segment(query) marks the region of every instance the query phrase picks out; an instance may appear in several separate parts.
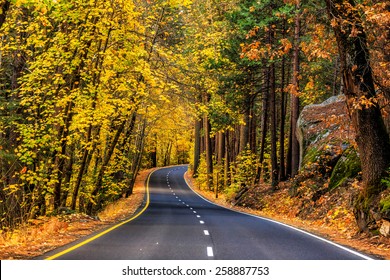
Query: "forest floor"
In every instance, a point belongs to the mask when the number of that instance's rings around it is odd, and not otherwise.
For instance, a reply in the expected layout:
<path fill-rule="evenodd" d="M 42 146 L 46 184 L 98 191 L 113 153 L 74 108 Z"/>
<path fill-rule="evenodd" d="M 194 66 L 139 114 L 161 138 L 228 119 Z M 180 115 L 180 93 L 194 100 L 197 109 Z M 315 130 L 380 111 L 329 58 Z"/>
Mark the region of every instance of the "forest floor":
<path fill-rule="evenodd" d="M 145 192 L 144 184 L 151 170 L 142 170 L 138 176 L 134 189 L 134 194 L 128 198 L 124 198 L 108 206 L 98 215 L 99 219 L 93 218 L 83 214 L 75 214 L 52 217 L 44 217 L 30 221 L 29 225 L 24 226 L 10 234 L 0 233 L 0 259 L 32 259 L 50 251 L 121 221 L 125 220 L 133 214 L 142 203 Z M 344 213 L 338 214 L 333 212 L 333 219 L 302 219 L 296 216 L 296 207 L 291 206 L 297 202 L 290 200 L 287 189 L 282 186 L 275 192 L 263 192 L 262 203 L 268 205 L 261 210 L 256 210 L 246 207 L 235 206 L 228 202 L 224 195 L 220 195 L 216 200 L 214 193 L 201 190 L 196 186 L 194 180 L 186 172 L 186 179 L 193 189 L 207 199 L 224 207 L 238 211 L 273 219 L 296 227 L 331 240 L 337 243 L 377 258 L 390 260 L 390 238 L 379 236 L 371 236 L 357 233 L 356 228 L 351 220 L 351 213 Z M 347 228 L 345 224 L 352 224 Z"/>

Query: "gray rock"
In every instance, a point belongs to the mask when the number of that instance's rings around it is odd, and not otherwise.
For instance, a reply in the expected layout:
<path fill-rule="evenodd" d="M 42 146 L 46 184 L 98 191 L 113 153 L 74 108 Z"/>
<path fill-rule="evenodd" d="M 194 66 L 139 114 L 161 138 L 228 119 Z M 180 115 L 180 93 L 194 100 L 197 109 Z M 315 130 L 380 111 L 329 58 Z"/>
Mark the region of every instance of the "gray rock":
<path fill-rule="evenodd" d="M 339 149 L 342 151 L 349 147 L 354 140 L 354 134 L 348 114 L 345 97 L 343 94 L 338 96 L 334 96 L 319 104 L 308 105 L 304 107 L 299 117 L 297 124 L 297 137 L 300 147 L 300 158 L 301 168 L 308 151 L 312 150 L 314 148 L 319 151 L 324 150 L 335 150 Z"/>
<path fill-rule="evenodd" d="M 383 236 L 388 237 L 390 236 L 390 222 L 385 220 L 384 220 L 381 226 L 379 232 L 380 230 L 380 232 Z"/>

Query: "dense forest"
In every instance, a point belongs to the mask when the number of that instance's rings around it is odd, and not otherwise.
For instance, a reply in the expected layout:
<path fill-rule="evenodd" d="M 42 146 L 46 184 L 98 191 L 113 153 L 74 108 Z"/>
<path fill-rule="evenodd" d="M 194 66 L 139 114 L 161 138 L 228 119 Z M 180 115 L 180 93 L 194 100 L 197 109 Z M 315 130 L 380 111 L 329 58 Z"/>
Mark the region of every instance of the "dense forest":
<path fill-rule="evenodd" d="M 302 160 L 297 135 L 297 121 L 303 107 L 343 93 L 346 97 L 348 112 L 356 137 L 350 147 L 360 156 L 362 188 L 355 202 L 355 216 L 360 228 L 365 231 L 372 220 L 372 209 L 388 211 L 390 198 L 379 196 L 389 187 L 390 141 L 385 119 L 388 115 L 390 94 L 390 30 L 390 6 L 387 1 L 365 0 L 258 0 L 182 0 L 105 0 L 14 0 L 0 2 L 0 220 L 2 230 L 10 229 L 37 216 L 57 214 L 64 208 L 93 215 L 115 199 L 130 196 L 138 171 L 143 168 L 189 163 L 195 177 L 203 188 L 237 198 L 253 186 L 267 184 L 275 191 L 281 181 L 298 179 Z M 332 170 L 324 170 L 315 176 L 325 176 Z"/>

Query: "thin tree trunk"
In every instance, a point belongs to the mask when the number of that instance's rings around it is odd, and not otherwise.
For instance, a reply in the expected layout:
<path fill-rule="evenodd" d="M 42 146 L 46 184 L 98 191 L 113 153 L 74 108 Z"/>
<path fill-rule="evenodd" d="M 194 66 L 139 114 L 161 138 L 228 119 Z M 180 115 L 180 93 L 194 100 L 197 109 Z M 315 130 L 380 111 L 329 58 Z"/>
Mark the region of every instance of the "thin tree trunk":
<path fill-rule="evenodd" d="M 277 123 L 276 100 L 276 85 L 275 68 L 275 64 L 273 61 L 270 65 L 269 70 L 270 95 L 270 117 L 271 149 L 271 182 L 272 190 L 275 191 L 278 184 L 278 172 L 277 149 Z M 273 23 L 270 23 L 269 28 L 269 44 L 272 46 L 274 43 L 275 31 Z M 270 6 L 273 7 L 273 5 Z"/>
<path fill-rule="evenodd" d="M 265 67 L 264 71 L 265 81 L 265 85 L 263 90 L 262 105 L 261 131 L 261 137 L 259 161 L 259 165 L 256 176 L 255 183 L 259 183 L 261 178 L 261 174 L 263 169 L 262 166 L 264 161 L 264 157 L 266 144 L 266 138 L 268 131 L 268 123 L 269 115 L 268 117 L 269 105 L 269 69 Z"/>
<path fill-rule="evenodd" d="M 211 129 L 211 125 L 208 116 L 204 116 L 205 137 L 206 158 L 206 163 L 207 183 L 207 187 L 210 191 L 211 190 L 213 186 L 213 162 L 212 155 L 213 155 L 212 151 L 211 136 L 210 137 Z"/>
<path fill-rule="evenodd" d="M 245 107 L 244 116 L 244 120 L 245 124 L 241 125 L 240 128 L 239 148 L 239 153 L 243 152 L 247 147 L 247 146 L 249 143 L 250 120 L 250 119 L 250 95 L 246 96 Z"/>
<path fill-rule="evenodd" d="M 219 165 L 221 166 L 222 164 L 223 158 L 225 157 L 224 152 L 225 154 L 225 133 L 221 132 L 219 132 L 218 135 L 218 139 L 219 139 L 217 148 L 218 152 L 218 155 L 217 160 Z"/>
<path fill-rule="evenodd" d="M 141 166 L 141 162 L 144 151 L 146 125 L 147 125 L 146 119 L 144 119 L 143 122 L 140 135 L 139 136 L 139 141 L 137 144 L 137 152 L 136 154 L 134 163 L 132 167 L 132 179 L 130 182 L 129 187 L 126 193 L 126 197 L 129 197 L 133 192 L 134 185 L 140 168 Z"/>
<path fill-rule="evenodd" d="M 338 82 L 337 84 L 339 77 L 339 66 L 338 59 L 335 59 L 334 66 L 334 74 L 333 78 L 332 95 L 335 96 L 336 96 L 338 92 L 337 86 Z"/>
<path fill-rule="evenodd" d="M 99 171 L 98 176 L 96 181 L 96 185 L 94 189 L 91 193 L 91 195 L 92 199 L 96 199 L 97 194 L 98 194 L 102 187 L 103 181 L 103 177 L 109 162 L 114 152 L 116 146 L 123 131 L 125 127 L 126 121 L 122 121 L 117 130 L 105 157 L 101 167 Z M 88 215 L 92 215 L 94 211 L 93 212 L 93 207 L 94 203 L 90 200 L 87 205 L 86 212 Z"/>
<path fill-rule="evenodd" d="M 285 134 L 286 112 L 286 105 L 285 107 L 286 94 L 284 90 L 285 84 L 285 69 L 286 59 L 284 55 L 281 62 L 281 81 L 280 90 L 281 94 L 280 109 L 280 126 L 279 147 L 280 151 L 279 156 L 279 181 L 285 181 L 286 179 L 285 156 Z M 286 32 L 286 20 L 284 20 L 283 23 L 283 38 L 285 38 Z"/>
<path fill-rule="evenodd" d="M 73 109 L 74 105 L 73 101 L 69 101 L 65 113 L 65 119 L 64 124 L 60 127 L 58 135 L 60 140 L 61 146 L 61 152 L 56 154 L 54 162 L 55 162 L 57 167 L 56 172 L 57 172 L 56 177 L 56 182 L 54 186 L 54 209 L 57 210 L 61 205 L 61 195 L 64 171 L 65 163 L 65 157 L 67 149 L 67 141 L 68 143 L 67 137 L 69 134 L 69 129 L 73 116 Z"/>
<path fill-rule="evenodd" d="M 229 155 L 229 132 L 226 132 L 225 135 L 225 146 L 224 163 L 224 186 L 225 190 L 229 185 L 230 183 L 229 176 L 229 168 L 230 164 Z"/>
<path fill-rule="evenodd" d="M 270 67 L 270 107 L 271 137 L 271 169 L 272 167 L 271 174 L 271 181 L 272 189 L 275 190 L 278 184 L 278 173 L 277 150 L 277 131 L 276 108 L 276 98 L 275 75 L 275 66 L 273 62 Z"/>
<path fill-rule="evenodd" d="M 211 190 L 213 186 L 213 157 L 212 159 L 213 153 L 212 149 L 211 132 L 211 126 L 208 115 L 205 115 L 203 120 L 204 122 L 205 141 L 206 159 L 206 166 L 207 186 L 208 190 Z M 204 101 L 203 99 L 204 104 L 208 104 L 209 100 L 209 98 L 208 94 L 204 94 Z"/>
<path fill-rule="evenodd" d="M 294 40 L 293 66 L 292 80 L 292 84 L 294 88 L 294 92 L 291 97 L 291 153 L 291 177 L 295 177 L 298 172 L 300 162 L 299 161 L 300 157 L 299 148 L 299 144 L 296 133 L 297 131 L 297 123 L 299 116 L 299 112 L 300 102 L 298 94 L 299 92 L 299 76 L 300 68 L 299 64 L 300 44 L 300 34 L 301 16 L 300 3 L 298 2 L 296 9 Z"/>
<path fill-rule="evenodd" d="M 253 101 L 251 105 L 250 120 L 250 141 L 249 139 L 250 144 L 250 148 L 253 154 L 256 154 L 257 152 L 257 116 L 256 116 L 253 104 L 254 103 Z"/>
<path fill-rule="evenodd" d="M 79 191 L 83 175 L 86 168 L 87 159 L 89 154 L 89 149 L 85 146 L 83 153 L 82 159 L 80 165 L 79 171 L 77 177 L 75 186 L 73 190 L 71 206 L 71 209 L 74 210 L 76 209 L 77 196 L 78 196 Z M 88 129 L 86 143 L 90 143 L 91 142 L 92 132 L 92 124 L 90 124 Z"/>
<path fill-rule="evenodd" d="M 69 159 L 67 165 L 65 169 L 65 176 L 63 186 L 64 184 L 64 191 L 62 195 L 61 202 L 61 206 L 64 207 L 66 206 L 68 196 L 71 186 L 70 182 L 71 182 L 73 167 L 74 163 L 74 159 L 75 155 L 74 154 L 75 150 L 75 146 L 73 143 L 70 148 L 69 155 Z"/>
<path fill-rule="evenodd" d="M 240 125 L 237 125 L 235 130 L 234 141 L 235 146 L 233 147 L 235 147 L 234 152 L 234 158 L 236 159 L 240 152 L 240 139 L 241 141 L 240 137 L 241 133 L 240 131 L 241 127 Z"/>
<path fill-rule="evenodd" d="M 172 141 L 169 141 L 164 156 L 164 166 L 166 166 L 170 165 L 171 150 L 172 146 Z"/>
<path fill-rule="evenodd" d="M 193 169 L 193 176 L 196 177 L 197 177 L 200 158 L 200 145 L 201 137 L 200 133 L 201 129 L 201 124 L 200 120 L 196 119 L 195 122 L 195 137 L 194 150 Z"/>

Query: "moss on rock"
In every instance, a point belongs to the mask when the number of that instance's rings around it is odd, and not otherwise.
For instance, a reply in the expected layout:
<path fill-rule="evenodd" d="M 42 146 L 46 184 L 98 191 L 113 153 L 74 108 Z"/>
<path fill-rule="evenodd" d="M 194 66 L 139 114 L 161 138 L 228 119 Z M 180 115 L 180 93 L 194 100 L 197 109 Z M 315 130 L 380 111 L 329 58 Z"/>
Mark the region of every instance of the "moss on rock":
<path fill-rule="evenodd" d="M 359 157 L 357 153 L 354 148 L 350 148 L 346 150 L 338 161 L 332 172 L 329 183 L 329 189 L 333 189 L 338 187 L 344 183 L 347 179 L 351 178 L 355 178 L 361 170 L 361 165 Z"/>
<path fill-rule="evenodd" d="M 314 146 L 309 148 L 308 148 L 302 161 L 302 167 L 304 167 L 308 164 L 310 164 L 317 161 L 320 157 L 322 153 L 322 151 L 318 150 L 318 148 Z"/>
<path fill-rule="evenodd" d="M 390 211 L 390 195 L 380 201 L 381 211 L 383 212 Z"/>

